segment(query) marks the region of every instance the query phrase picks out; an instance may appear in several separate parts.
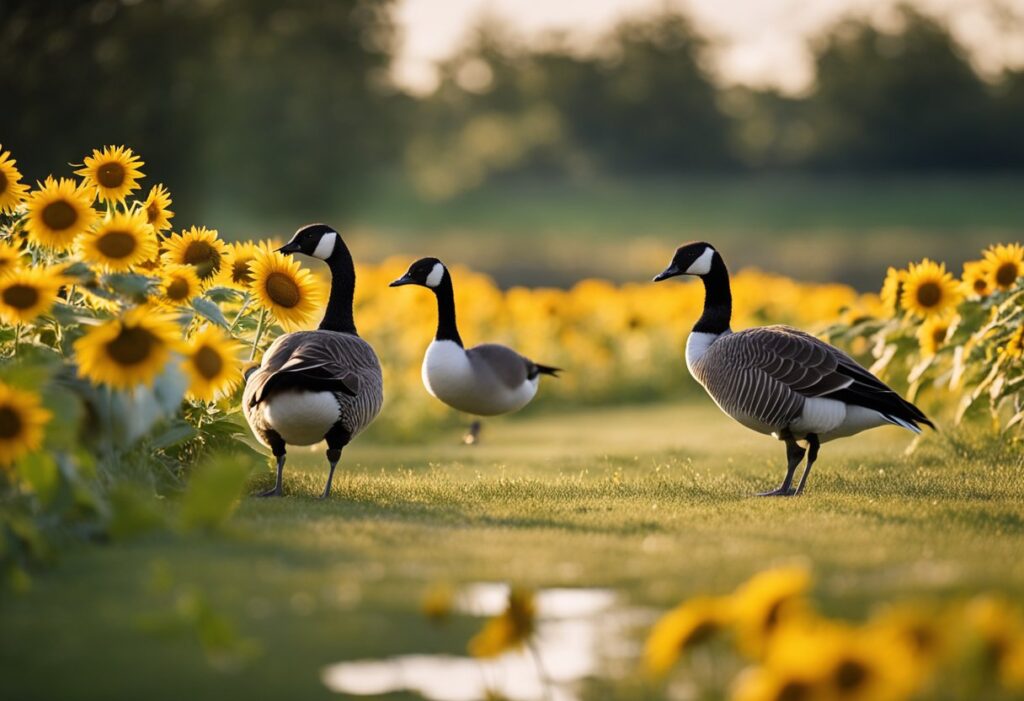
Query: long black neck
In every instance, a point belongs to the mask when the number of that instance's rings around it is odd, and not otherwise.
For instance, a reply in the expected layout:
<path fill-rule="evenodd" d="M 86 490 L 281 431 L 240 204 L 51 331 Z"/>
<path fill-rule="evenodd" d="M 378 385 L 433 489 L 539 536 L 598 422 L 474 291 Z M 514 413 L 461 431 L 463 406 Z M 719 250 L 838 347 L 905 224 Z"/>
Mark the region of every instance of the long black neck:
<path fill-rule="evenodd" d="M 355 283 L 355 271 L 352 257 L 345 244 L 339 239 L 332 254 L 326 261 L 331 271 L 332 277 L 331 289 L 328 304 L 319 329 L 353 334 L 357 335 L 353 314 L 353 306 Z"/>
<path fill-rule="evenodd" d="M 720 255 L 716 252 L 713 256 L 710 271 L 701 277 L 705 288 L 705 301 L 702 315 L 693 328 L 695 332 L 713 333 L 717 335 L 729 330 L 732 310 L 732 301 L 729 277 L 727 269 Z"/>
<path fill-rule="evenodd" d="M 449 272 L 445 270 L 441 281 L 436 288 L 433 288 L 437 301 L 438 309 L 438 324 L 435 339 L 439 341 L 445 340 L 455 342 L 458 346 L 463 347 L 463 343 L 457 328 L 453 285 Z"/>

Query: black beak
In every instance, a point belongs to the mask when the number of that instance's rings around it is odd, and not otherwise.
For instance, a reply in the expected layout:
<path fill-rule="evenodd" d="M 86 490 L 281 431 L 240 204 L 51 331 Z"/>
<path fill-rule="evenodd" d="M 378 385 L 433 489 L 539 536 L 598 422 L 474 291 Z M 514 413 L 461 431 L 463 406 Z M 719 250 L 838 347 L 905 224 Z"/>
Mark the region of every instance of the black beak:
<path fill-rule="evenodd" d="M 407 274 L 389 283 L 389 287 L 396 287 L 413 284 L 419 284 L 408 274 Z"/>
<path fill-rule="evenodd" d="M 674 264 L 672 264 L 662 272 L 655 276 L 653 279 L 654 282 L 658 282 L 681 274 L 681 272 L 676 268 Z"/>
<path fill-rule="evenodd" d="M 301 252 L 301 248 L 299 244 L 294 241 L 290 241 L 278 249 L 277 251 L 284 254 L 292 254 Z"/>

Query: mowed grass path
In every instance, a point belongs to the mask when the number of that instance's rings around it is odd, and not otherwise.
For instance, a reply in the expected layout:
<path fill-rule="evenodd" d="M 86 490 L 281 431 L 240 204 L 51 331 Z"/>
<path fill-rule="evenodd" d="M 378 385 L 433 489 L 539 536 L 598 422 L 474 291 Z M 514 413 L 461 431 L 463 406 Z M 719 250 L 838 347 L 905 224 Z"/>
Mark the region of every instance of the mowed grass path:
<path fill-rule="evenodd" d="M 215 536 L 154 535 L 68 553 L 23 596 L 6 595 L 0 605 L 0 674 L 7 699 L 333 698 L 320 682 L 321 667 L 341 660 L 420 652 L 460 653 L 479 622 L 460 617 L 441 629 L 425 621 L 419 610 L 422 594 L 434 582 L 506 581 L 529 586 L 612 587 L 626 604 L 663 609 L 696 592 L 724 592 L 765 566 L 800 561 L 814 568 L 817 600 L 828 613 L 860 616 L 877 601 L 910 596 L 955 597 L 986 588 L 1024 597 L 1024 479 L 1020 459 L 1007 449 L 958 446 L 949 438 L 933 438 L 909 458 L 903 454 L 911 436 L 893 427 L 825 446 L 804 498 L 759 500 L 750 494 L 776 485 L 783 475 L 783 446 L 738 427 L 704 401 L 691 404 L 544 414 L 488 422 L 479 448 L 457 446 L 458 434 L 443 431 L 423 443 L 394 446 L 358 443 L 345 452 L 330 502 L 315 501 L 327 475 L 321 454 L 293 453 L 285 478 L 286 499 L 244 501 L 227 534 Z M 165 615 L 189 592 L 198 592 L 213 609 L 231 619 L 239 635 L 256 641 L 261 652 L 240 668 L 216 670 L 208 663 L 192 632 L 142 633 L 145 621 Z M 270 483 L 270 470 L 253 483 L 253 491 Z"/>

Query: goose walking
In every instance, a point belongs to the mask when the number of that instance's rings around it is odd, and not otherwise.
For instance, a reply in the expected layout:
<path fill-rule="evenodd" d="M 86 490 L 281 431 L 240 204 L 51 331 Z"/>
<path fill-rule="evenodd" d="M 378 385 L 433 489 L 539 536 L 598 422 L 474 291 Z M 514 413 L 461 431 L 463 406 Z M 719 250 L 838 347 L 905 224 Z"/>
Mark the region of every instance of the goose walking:
<path fill-rule="evenodd" d="M 724 412 L 748 428 L 772 436 L 786 443 L 788 465 L 785 478 L 778 488 L 760 496 L 789 496 L 802 493 L 821 443 L 890 423 L 920 434 L 920 424 L 935 427 L 922 412 L 840 350 L 804 332 L 785 326 L 766 326 L 731 332 L 731 296 L 728 271 L 720 254 L 709 243 L 697 242 L 678 247 L 670 265 L 654 278 L 655 282 L 681 275 L 700 276 L 705 288 L 705 306 L 686 343 L 686 362 L 690 373 Z M 797 487 L 792 487 L 794 472 L 806 454 L 807 462 Z M 805 441 L 808 447 L 803 449 L 797 441 Z"/>
<path fill-rule="evenodd" d="M 390 283 L 391 287 L 418 285 L 430 289 L 436 297 L 438 310 L 438 323 L 434 341 L 427 348 L 422 367 L 422 379 L 428 393 L 457 410 L 477 416 L 493 416 L 517 411 L 529 403 L 537 392 L 540 375 L 556 376 L 560 369 L 536 363 L 504 345 L 482 344 L 466 349 L 458 332 L 451 274 L 437 258 L 424 258 L 414 262 L 402 277 Z M 466 438 L 466 443 L 475 443 L 480 422 L 476 422 Z"/>
<path fill-rule="evenodd" d="M 274 341 L 264 355 L 261 365 L 247 375 L 243 398 L 243 411 L 254 434 L 260 442 L 272 451 L 277 463 L 276 486 L 260 496 L 282 496 L 282 479 L 287 445 L 306 446 L 327 441 L 326 455 L 330 470 L 322 498 L 330 496 L 333 476 L 343 448 L 378 415 L 383 402 L 383 385 L 381 367 L 373 348 L 358 336 L 353 318 L 355 271 L 349 250 L 337 232 L 323 224 L 312 224 L 299 229 L 290 241 L 278 250 L 286 254 L 300 253 L 325 260 L 332 274 L 331 291 L 324 317 L 317 330 L 285 334 Z"/>

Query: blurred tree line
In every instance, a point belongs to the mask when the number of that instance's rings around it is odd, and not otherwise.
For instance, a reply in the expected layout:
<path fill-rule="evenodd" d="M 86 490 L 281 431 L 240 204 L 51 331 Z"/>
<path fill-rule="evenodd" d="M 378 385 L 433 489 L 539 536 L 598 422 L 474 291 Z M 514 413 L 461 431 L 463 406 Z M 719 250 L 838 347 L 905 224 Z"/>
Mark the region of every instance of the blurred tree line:
<path fill-rule="evenodd" d="M 708 42 L 683 15 L 667 13 L 622 22 L 605 37 L 596 51 L 582 54 L 556 38 L 525 46 L 507 37 L 496 22 L 481 24 L 473 39 L 442 65 L 439 89 L 423 99 L 406 96 L 391 85 L 387 74 L 396 43 L 389 0 L 85 0 L 72 3 L 7 0 L 0 5 L 0 143 L 13 150 L 30 178 L 37 178 L 101 144 L 128 143 L 145 157 L 147 176 L 172 188 L 183 225 L 205 205 L 229 203 L 255 213 L 324 208 L 333 213 L 356 201 L 375 175 L 402 170 L 426 197 L 450 197 L 494 178 L 522 175 L 665 174 L 791 169 L 838 172 L 1003 170 L 1024 169 L 1024 71 L 1007 71 L 994 82 L 980 77 L 944 25 L 906 7 L 898 30 L 884 31 L 861 19 L 843 21 L 812 43 L 816 80 L 804 96 L 717 85 L 708 66 Z"/>

